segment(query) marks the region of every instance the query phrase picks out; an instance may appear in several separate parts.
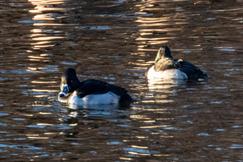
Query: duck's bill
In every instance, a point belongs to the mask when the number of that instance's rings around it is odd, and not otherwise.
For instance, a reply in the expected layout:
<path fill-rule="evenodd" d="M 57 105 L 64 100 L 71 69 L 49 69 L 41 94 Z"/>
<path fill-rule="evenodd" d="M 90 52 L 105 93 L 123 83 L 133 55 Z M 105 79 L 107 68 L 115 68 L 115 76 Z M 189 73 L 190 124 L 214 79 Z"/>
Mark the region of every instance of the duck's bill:
<path fill-rule="evenodd" d="M 68 95 L 68 94 L 63 92 L 59 92 L 58 96 L 62 98 L 63 97 L 67 97 Z"/>
<path fill-rule="evenodd" d="M 59 93 L 59 97 L 67 97 L 69 94 L 69 88 L 67 84 L 63 84 L 61 87 L 61 91 Z"/>

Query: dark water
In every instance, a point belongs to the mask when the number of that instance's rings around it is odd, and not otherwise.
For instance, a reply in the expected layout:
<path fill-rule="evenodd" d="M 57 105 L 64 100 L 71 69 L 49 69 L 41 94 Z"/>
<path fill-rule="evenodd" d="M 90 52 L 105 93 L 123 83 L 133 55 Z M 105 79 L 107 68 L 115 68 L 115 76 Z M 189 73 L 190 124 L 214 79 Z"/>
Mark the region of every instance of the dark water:
<path fill-rule="evenodd" d="M 144 161 L 148 162 L 171 161 L 220 161 L 225 162 L 232 161 L 243 162 L 243 111 L 242 102 L 243 88 L 242 84 L 243 60 L 243 0 L 192 1 L 182 0 L 109 0 L 98 1 L 91 0 L 0 0 L 0 161 L 107 161 Z M 75 67 L 79 74 L 80 79 L 94 78 L 99 79 L 125 87 L 136 100 L 129 109 L 122 110 L 110 108 L 83 110 L 72 110 L 57 101 L 57 95 L 59 88 L 60 75 L 66 67 Z M 178 86 L 167 84 L 150 87 L 147 83 L 144 74 L 153 61 L 157 48 L 166 43 L 171 47 L 175 57 L 181 57 L 194 63 L 209 73 L 209 79 L 207 83 L 190 84 Z"/>

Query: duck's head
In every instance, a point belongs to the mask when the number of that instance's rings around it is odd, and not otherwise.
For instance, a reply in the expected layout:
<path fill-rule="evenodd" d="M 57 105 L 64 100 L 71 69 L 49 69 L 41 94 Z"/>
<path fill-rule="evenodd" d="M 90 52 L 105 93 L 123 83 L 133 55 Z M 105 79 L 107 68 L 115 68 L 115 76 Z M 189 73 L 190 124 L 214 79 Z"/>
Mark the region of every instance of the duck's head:
<path fill-rule="evenodd" d="M 170 48 L 167 46 L 163 46 L 158 50 L 155 60 L 155 70 L 158 71 L 164 70 L 167 69 L 174 68 L 174 60 L 171 54 Z"/>
<path fill-rule="evenodd" d="M 79 81 L 77 77 L 75 69 L 71 68 L 67 68 L 69 69 L 66 69 L 61 78 L 60 91 L 58 95 L 58 97 L 62 98 L 65 97 L 69 96 L 69 95 L 77 89 L 80 82 Z"/>
<path fill-rule="evenodd" d="M 170 48 L 167 46 L 162 46 L 158 51 L 155 59 L 155 63 L 162 59 L 167 59 L 165 58 L 169 59 L 173 59 L 172 55 L 171 54 Z"/>

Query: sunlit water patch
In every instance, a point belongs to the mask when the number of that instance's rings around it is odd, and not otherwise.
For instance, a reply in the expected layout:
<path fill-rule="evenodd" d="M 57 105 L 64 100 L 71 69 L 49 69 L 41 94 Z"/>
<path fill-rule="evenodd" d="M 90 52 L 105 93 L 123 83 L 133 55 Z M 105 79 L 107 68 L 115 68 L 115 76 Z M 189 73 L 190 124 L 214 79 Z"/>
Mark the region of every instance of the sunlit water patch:
<path fill-rule="evenodd" d="M 0 2 L 0 36 L 0 129 L 0 155 L 2 161 L 42 161 L 47 159 L 51 161 L 200 161 L 243 161 L 242 132 L 243 125 L 242 116 L 242 61 L 239 57 L 243 54 L 242 43 L 242 1 L 238 0 L 230 1 L 202 1 L 198 0 L 158 1 L 151 0 L 141 1 L 114 0 L 104 1 L 95 1 L 53 0 L 49 1 L 35 0 L 14 0 L 10 2 Z M 92 78 L 101 80 L 124 87 L 135 100 L 130 107 L 123 109 L 115 107 L 104 108 L 100 107 L 71 109 L 67 105 L 57 102 L 61 75 L 66 67 L 72 67 L 76 69 L 80 80 Z M 170 46 L 174 57 L 190 61 L 207 72 L 209 76 L 208 82 L 192 83 L 179 83 L 169 82 L 152 83 L 147 80 L 145 74 L 147 70 L 153 63 L 157 50 L 163 44 Z"/>

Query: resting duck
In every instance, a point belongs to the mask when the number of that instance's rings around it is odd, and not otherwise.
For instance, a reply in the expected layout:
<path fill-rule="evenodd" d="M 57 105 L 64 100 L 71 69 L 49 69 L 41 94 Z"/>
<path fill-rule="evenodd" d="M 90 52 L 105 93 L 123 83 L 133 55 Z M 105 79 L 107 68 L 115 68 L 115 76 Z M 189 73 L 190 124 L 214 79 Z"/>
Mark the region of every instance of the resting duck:
<path fill-rule="evenodd" d="M 77 79 L 76 71 L 72 68 L 68 68 L 64 73 L 61 78 L 61 82 L 60 89 L 61 90 L 58 95 L 58 99 L 60 102 L 64 102 L 73 105 L 84 107 L 94 106 L 101 105 L 109 105 L 128 106 L 132 101 L 132 99 L 125 89 L 118 86 L 114 85 L 98 80 L 90 79 L 80 82 L 78 78 Z"/>
<path fill-rule="evenodd" d="M 148 80 L 167 80 L 172 79 L 177 80 L 196 81 L 208 80 L 207 79 L 208 77 L 206 73 L 202 71 L 197 67 L 191 63 L 187 61 L 180 59 L 174 59 L 171 54 L 169 47 L 165 46 L 159 49 L 156 56 L 154 66 L 150 67 L 147 73 L 147 76 Z"/>

